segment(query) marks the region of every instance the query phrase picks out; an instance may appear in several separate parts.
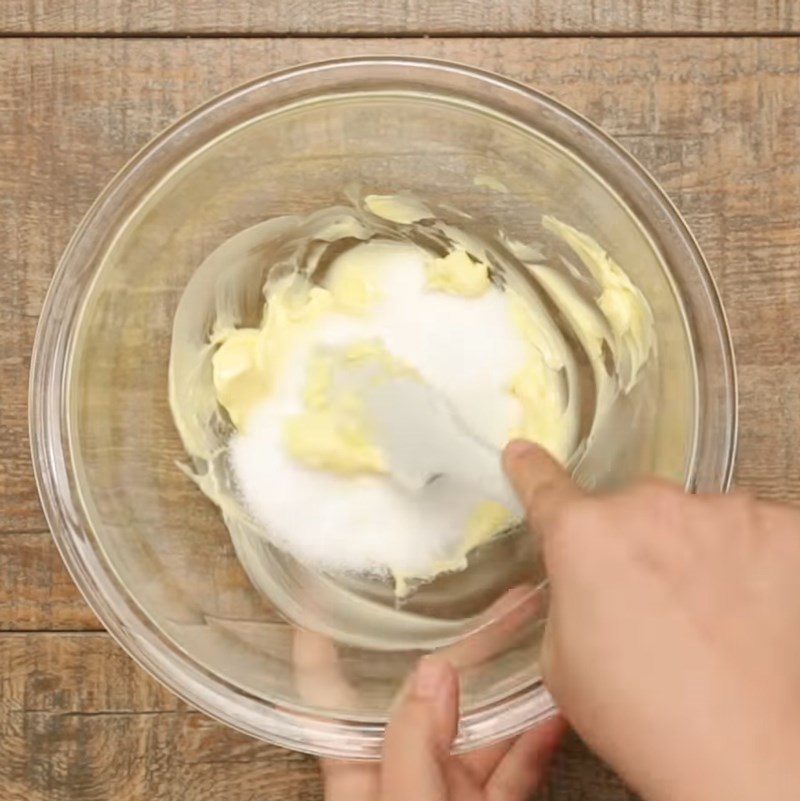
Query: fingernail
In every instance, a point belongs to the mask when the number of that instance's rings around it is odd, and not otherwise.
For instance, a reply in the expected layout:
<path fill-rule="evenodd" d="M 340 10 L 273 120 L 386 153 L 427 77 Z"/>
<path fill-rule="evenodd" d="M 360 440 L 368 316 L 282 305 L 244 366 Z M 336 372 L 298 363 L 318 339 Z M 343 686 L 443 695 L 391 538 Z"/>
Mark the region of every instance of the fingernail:
<path fill-rule="evenodd" d="M 505 454 L 506 458 L 514 460 L 524 458 L 535 450 L 537 446 L 533 443 L 527 440 L 521 439 L 515 439 L 506 445 L 505 450 Z"/>
<path fill-rule="evenodd" d="M 437 699 L 446 688 L 450 680 L 451 672 L 450 666 L 443 660 L 430 657 L 422 657 L 415 671 L 412 683 L 412 692 L 419 699 L 428 700 Z"/>

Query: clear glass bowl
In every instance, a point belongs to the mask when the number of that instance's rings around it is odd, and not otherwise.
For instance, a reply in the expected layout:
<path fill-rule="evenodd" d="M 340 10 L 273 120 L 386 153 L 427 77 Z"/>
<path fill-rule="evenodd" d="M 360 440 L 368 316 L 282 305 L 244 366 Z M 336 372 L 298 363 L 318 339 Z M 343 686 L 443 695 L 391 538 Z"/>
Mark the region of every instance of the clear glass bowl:
<path fill-rule="evenodd" d="M 167 406 L 167 370 L 173 313 L 190 275 L 216 246 L 245 227 L 281 213 L 304 213 L 340 202 L 348 184 L 379 194 L 404 189 L 500 222 L 510 235 L 528 241 L 542 211 L 556 215 L 597 239 L 615 256 L 646 295 L 654 311 L 660 358 L 652 386 L 657 405 L 656 424 L 626 461 L 629 474 L 661 474 L 697 491 L 724 491 L 730 482 L 736 441 L 736 386 L 731 343 L 717 291 L 697 245 L 668 198 L 635 160 L 592 124 L 541 93 L 491 74 L 444 62 L 403 58 L 362 58 L 309 65 L 268 76 L 209 101 L 156 138 L 117 175 L 85 217 L 63 256 L 45 303 L 35 347 L 30 400 L 31 445 L 41 498 L 54 538 L 79 588 L 112 635 L 150 673 L 195 707 L 251 735 L 315 754 L 352 758 L 378 756 L 389 703 L 422 651 L 445 647 L 463 675 L 462 724 L 456 748 L 475 748 L 519 732 L 554 711 L 535 662 L 546 606 L 539 567 L 507 543 L 496 546 L 490 563 L 505 565 L 505 587 L 487 595 L 471 594 L 469 608 L 452 609 L 433 593 L 427 607 L 407 610 L 439 628 L 429 647 L 401 641 L 379 650 L 299 628 L 245 575 L 219 513 L 175 465 L 185 457 Z M 338 610 L 323 597 L 312 598 L 320 624 L 335 620 Z M 508 186 L 505 195 L 475 185 L 476 175 L 489 175 Z"/>

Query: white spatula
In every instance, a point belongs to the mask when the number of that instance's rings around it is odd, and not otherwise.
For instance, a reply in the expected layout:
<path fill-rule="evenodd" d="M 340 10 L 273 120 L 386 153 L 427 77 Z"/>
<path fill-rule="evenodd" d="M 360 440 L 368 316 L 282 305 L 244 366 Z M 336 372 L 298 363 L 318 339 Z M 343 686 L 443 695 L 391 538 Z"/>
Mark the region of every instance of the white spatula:
<path fill-rule="evenodd" d="M 398 483 L 412 491 L 418 491 L 437 481 L 457 482 L 477 498 L 495 500 L 516 515 L 522 513 L 522 508 L 502 470 L 500 452 L 470 431 L 450 402 L 432 386 L 413 375 L 376 373 L 372 370 L 355 367 L 344 368 L 341 377 L 363 401 L 378 443 L 388 460 L 391 474 Z"/>

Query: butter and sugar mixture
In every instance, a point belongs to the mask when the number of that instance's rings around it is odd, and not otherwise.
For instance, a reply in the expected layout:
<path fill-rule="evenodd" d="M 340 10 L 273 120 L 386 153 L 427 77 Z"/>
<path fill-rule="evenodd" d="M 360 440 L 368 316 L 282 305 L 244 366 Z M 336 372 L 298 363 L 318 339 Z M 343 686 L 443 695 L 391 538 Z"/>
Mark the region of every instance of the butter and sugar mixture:
<path fill-rule="evenodd" d="M 304 218 L 278 218 L 242 232 L 212 254 L 188 286 L 176 316 L 170 370 L 170 400 L 174 418 L 192 462 L 190 473 L 204 492 L 221 507 L 229 527 L 256 526 L 269 541 L 310 567 L 329 572 L 345 571 L 393 577 L 399 594 L 414 582 L 466 567 L 469 553 L 513 524 L 511 512 L 495 502 L 449 485 L 410 492 L 393 480 L 364 405 L 356 394 L 339 390 L 332 376 L 344 364 L 367 362 L 391 373 L 415 375 L 445 397 L 474 435 L 498 449 L 515 436 L 537 441 L 575 471 L 601 446 L 621 402 L 628 405 L 655 350 L 652 314 L 643 295 L 598 243 L 563 222 L 545 216 L 542 225 L 573 259 L 538 259 L 536 250 L 497 233 L 493 238 L 472 231 L 468 216 L 432 207 L 412 195 L 371 196 L 351 207 L 330 208 Z"/>

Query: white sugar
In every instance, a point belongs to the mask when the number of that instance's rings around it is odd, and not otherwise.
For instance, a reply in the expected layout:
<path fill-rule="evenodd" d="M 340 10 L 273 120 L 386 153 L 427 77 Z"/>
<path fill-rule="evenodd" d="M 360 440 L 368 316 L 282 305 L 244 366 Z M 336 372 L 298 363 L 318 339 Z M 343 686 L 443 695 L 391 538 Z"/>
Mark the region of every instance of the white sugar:
<path fill-rule="evenodd" d="M 493 286 L 478 298 L 468 298 L 425 289 L 425 252 L 411 245 L 383 242 L 361 244 L 331 267 L 334 273 L 346 258 L 374 259 L 376 282 L 381 293 L 378 302 L 363 317 L 330 312 L 298 342 L 272 393 L 249 415 L 246 431 L 231 442 L 231 462 L 244 502 L 273 541 L 306 563 L 322 569 L 414 575 L 428 575 L 433 565 L 457 554 L 471 513 L 482 498 L 468 497 L 445 487 L 426 494 L 409 494 L 381 475 L 342 476 L 303 467 L 284 451 L 282 432 L 286 418 L 302 410 L 305 375 L 314 348 L 379 339 L 391 353 L 414 366 L 426 381 L 450 399 L 462 418 L 477 434 L 501 448 L 520 415 L 517 402 L 508 394 L 511 377 L 524 365 L 526 350 L 519 331 L 513 326 L 503 292 Z"/>

